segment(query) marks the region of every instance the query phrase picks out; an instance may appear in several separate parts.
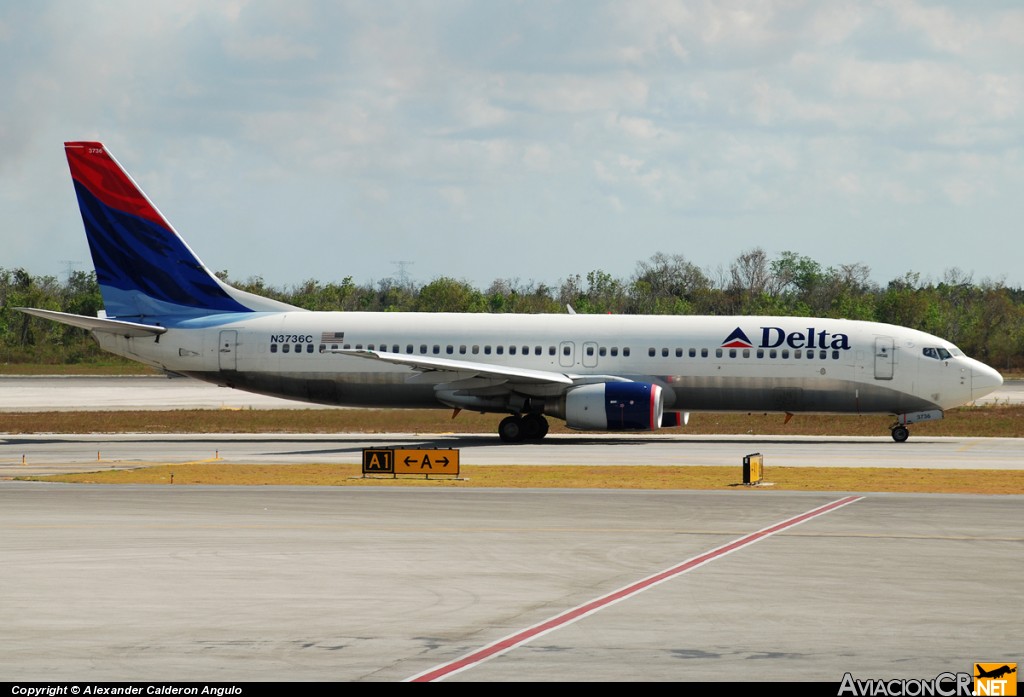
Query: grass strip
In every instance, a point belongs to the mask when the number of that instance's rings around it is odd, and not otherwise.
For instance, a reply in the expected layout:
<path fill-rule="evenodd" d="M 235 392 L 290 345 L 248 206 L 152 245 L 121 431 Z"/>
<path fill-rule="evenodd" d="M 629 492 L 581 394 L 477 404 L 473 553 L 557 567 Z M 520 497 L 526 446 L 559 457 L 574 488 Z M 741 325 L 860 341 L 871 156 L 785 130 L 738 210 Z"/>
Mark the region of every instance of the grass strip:
<path fill-rule="evenodd" d="M 39 477 L 18 477 L 23 480 L 93 484 L 216 485 L 401 486 L 474 488 L 562 488 L 680 490 L 823 491 L 994 494 L 1024 494 L 1024 471 L 865 468 L 769 467 L 765 472 L 766 485 L 751 487 L 743 486 L 741 467 L 699 466 L 599 466 L 577 465 L 539 466 L 462 466 L 459 478 L 439 476 L 428 479 L 419 476 L 379 477 L 362 477 L 360 465 L 345 464 L 256 465 L 212 463 L 182 463 Z"/>

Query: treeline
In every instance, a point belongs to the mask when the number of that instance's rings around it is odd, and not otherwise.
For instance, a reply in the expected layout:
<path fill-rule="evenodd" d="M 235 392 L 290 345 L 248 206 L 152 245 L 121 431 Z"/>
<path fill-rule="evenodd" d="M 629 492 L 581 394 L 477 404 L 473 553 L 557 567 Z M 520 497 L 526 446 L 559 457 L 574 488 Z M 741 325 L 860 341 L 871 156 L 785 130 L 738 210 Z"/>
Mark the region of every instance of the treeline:
<path fill-rule="evenodd" d="M 632 277 L 623 280 L 599 270 L 566 278 L 558 286 L 499 278 L 484 290 L 446 276 L 422 285 L 392 278 L 361 285 L 348 276 L 338 281 L 311 280 L 287 289 L 266 285 L 262 279 L 232 280 L 225 271 L 216 274 L 237 288 L 312 310 L 525 313 L 564 313 L 569 305 L 578 313 L 714 315 L 782 315 L 830 317 L 878 321 L 916 328 L 952 341 L 968 354 L 1003 370 L 1024 368 L 1024 290 L 995 282 L 975 283 L 971 277 L 954 268 L 946 271 L 941 281 L 933 281 L 911 272 L 880 286 L 870 280 L 870 268 L 860 263 L 828 268 L 796 252 L 784 252 L 772 259 L 760 248 L 745 252 L 728 266 L 714 271 L 703 270 L 680 255 L 659 254 L 638 263 Z M 12 309 L 19 306 L 37 307 L 93 316 L 103 306 L 94 273 L 74 272 L 64 283 L 51 276 L 36 277 L 21 269 L 0 269 L 0 362 L 73 363 L 97 360 L 101 353 L 83 331 L 33 318 Z"/>

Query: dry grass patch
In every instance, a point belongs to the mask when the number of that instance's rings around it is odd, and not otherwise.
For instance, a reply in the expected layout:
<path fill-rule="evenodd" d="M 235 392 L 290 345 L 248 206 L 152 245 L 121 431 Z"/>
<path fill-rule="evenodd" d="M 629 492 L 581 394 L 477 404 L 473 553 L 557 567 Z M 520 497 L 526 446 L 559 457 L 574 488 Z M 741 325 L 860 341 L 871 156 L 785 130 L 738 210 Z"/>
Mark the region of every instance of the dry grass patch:
<path fill-rule="evenodd" d="M 502 415 L 463 412 L 455 420 L 447 410 L 308 409 L 256 410 L 227 410 L 198 409 L 162 411 L 40 412 L 0 412 L 0 431 L 10 433 L 395 433 L 495 433 Z M 841 416 L 795 415 L 787 425 L 782 414 L 742 413 L 693 413 L 687 426 L 661 432 L 695 435 L 773 435 L 886 436 L 892 418 L 887 416 Z M 929 436 L 1024 437 L 1024 405 L 963 408 L 950 410 L 942 421 L 920 423 L 911 427 L 912 437 Z M 573 433 L 561 421 L 551 420 L 551 433 Z"/>
<path fill-rule="evenodd" d="M 609 488 L 613 489 L 724 490 L 743 488 L 740 467 L 593 466 L 579 465 L 541 466 L 463 466 L 460 479 L 441 476 L 429 479 L 411 476 L 362 478 L 360 465 L 232 465 L 212 463 L 188 463 L 142 467 L 134 469 L 24 478 L 39 481 L 103 484 L 172 484 L 176 486 L 197 484 L 262 486 L 271 485 L 530 488 Z M 765 479 L 772 486 L 750 487 L 762 491 L 781 490 L 997 494 L 1024 494 L 1024 471 L 892 469 L 886 468 L 812 468 L 773 467 L 766 469 Z"/>

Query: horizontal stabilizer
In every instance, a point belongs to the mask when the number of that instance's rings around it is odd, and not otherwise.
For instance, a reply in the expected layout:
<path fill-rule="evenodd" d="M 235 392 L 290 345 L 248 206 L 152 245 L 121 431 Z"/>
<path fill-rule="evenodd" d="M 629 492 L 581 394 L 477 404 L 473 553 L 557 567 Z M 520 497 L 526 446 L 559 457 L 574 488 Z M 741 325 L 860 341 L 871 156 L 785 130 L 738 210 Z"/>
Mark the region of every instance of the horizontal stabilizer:
<path fill-rule="evenodd" d="M 96 332 L 102 332 L 130 337 L 157 336 L 166 332 L 166 327 L 150 325 L 111 319 L 85 316 L 42 309 L 17 307 L 17 310 L 31 315 Z"/>

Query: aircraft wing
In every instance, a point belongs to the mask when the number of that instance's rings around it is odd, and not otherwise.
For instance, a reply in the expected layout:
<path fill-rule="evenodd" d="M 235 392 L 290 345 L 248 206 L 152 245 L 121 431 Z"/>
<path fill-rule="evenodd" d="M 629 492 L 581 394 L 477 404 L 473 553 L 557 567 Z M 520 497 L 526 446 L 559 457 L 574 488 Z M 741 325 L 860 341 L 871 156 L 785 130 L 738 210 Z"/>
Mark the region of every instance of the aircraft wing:
<path fill-rule="evenodd" d="M 360 357 L 411 367 L 420 371 L 438 371 L 456 374 L 462 377 L 476 377 L 495 378 L 521 384 L 550 385 L 572 385 L 577 382 L 571 377 L 563 373 L 512 367 L 469 361 L 375 351 L 352 349 L 328 349 L 327 352 Z"/>
<path fill-rule="evenodd" d="M 167 328 L 160 326 L 149 325 L 105 318 L 85 316 L 42 309 L 17 307 L 17 310 L 31 315 L 96 332 L 103 332 L 130 337 L 156 336 L 166 332 Z"/>

